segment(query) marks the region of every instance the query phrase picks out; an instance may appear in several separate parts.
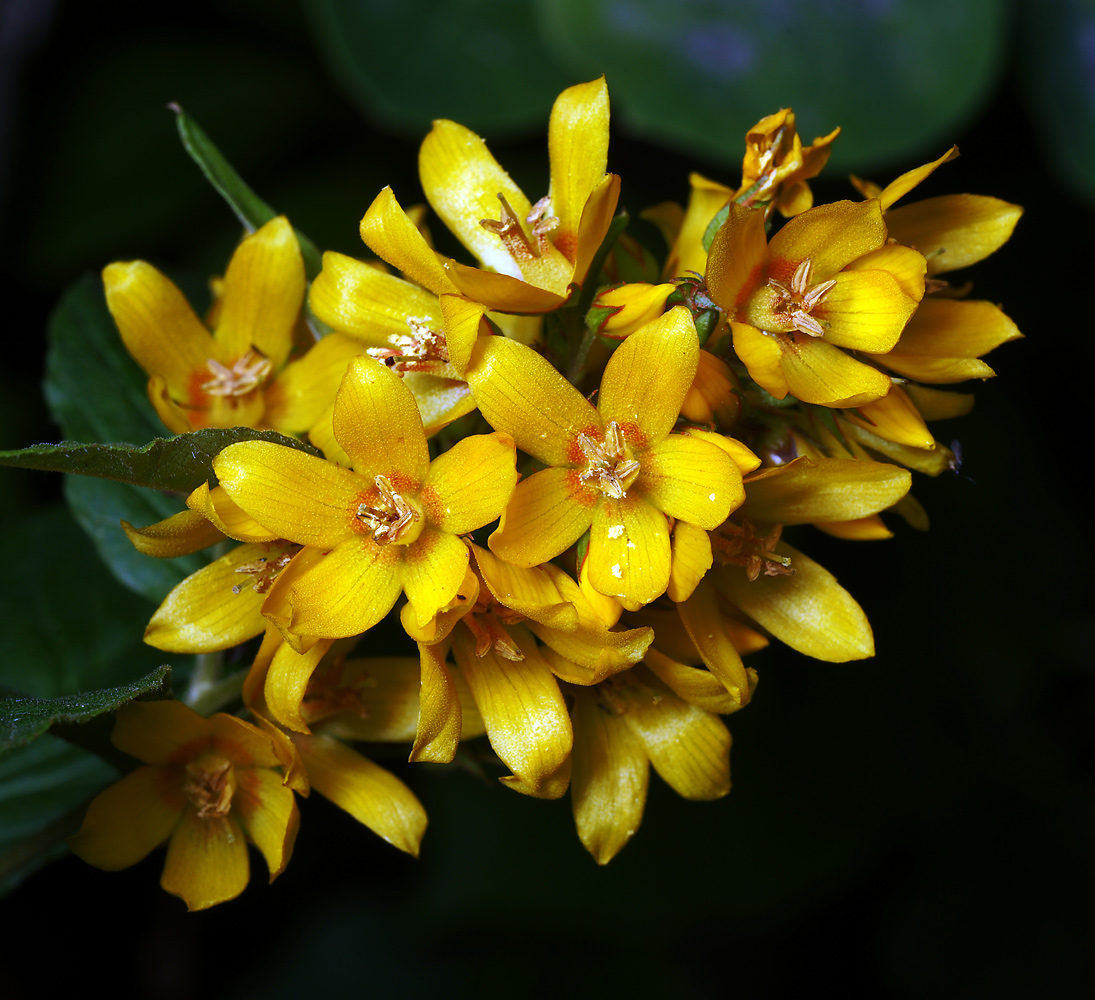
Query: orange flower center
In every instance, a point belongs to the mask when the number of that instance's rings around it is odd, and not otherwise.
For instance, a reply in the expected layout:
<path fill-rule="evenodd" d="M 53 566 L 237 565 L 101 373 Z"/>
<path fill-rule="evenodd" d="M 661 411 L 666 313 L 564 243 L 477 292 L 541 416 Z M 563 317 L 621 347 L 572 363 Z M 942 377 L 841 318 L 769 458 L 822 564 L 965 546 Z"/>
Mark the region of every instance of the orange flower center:
<path fill-rule="evenodd" d="M 605 440 L 601 442 L 583 432 L 578 434 L 578 443 L 587 463 L 586 469 L 578 475 L 582 482 L 597 489 L 616 500 L 626 496 L 626 490 L 632 485 L 640 470 L 640 463 L 627 455 L 624 437 L 616 421 L 610 421 L 605 430 Z"/>
<path fill-rule="evenodd" d="M 236 780 L 231 762 L 220 753 L 213 751 L 185 765 L 186 778 L 183 785 L 183 791 L 201 819 L 219 819 L 225 817 L 230 811 L 232 798 L 236 787 Z"/>
<path fill-rule="evenodd" d="M 273 367 L 272 362 L 261 353 L 251 348 L 229 368 L 213 358 L 207 360 L 206 365 L 213 377 L 201 385 L 202 390 L 210 395 L 223 397 L 232 396 L 236 397 L 248 394 L 263 383 L 271 373 Z"/>
<path fill-rule="evenodd" d="M 368 718 L 369 714 L 362 701 L 362 695 L 366 689 L 377 686 L 375 680 L 364 670 L 351 677 L 347 677 L 344 660 L 336 661 L 314 672 L 309 680 L 301 706 L 301 714 L 308 723 L 312 724 L 342 712 L 349 712 L 363 719 Z"/>
<path fill-rule="evenodd" d="M 728 520 L 711 534 L 713 553 L 722 565 L 735 564 L 745 567 L 749 582 L 755 581 L 762 573 L 767 576 L 792 575 L 791 559 L 774 552 L 782 531 L 782 525 L 776 525 L 764 536 L 759 535 L 755 526 L 749 519 L 745 518 L 740 526 Z"/>
<path fill-rule="evenodd" d="M 421 520 L 422 514 L 400 494 L 395 492 L 389 479 L 382 475 L 376 475 L 374 482 L 380 495 L 375 506 L 361 502 L 356 513 L 357 518 L 371 530 L 374 540 L 382 545 L 402 541 L 409 544 L 421 531 L 414 531 L 415 525 Z"/>
<path fill-rule="evenodd" d="M 548 237 L 559 228 L 559 219 L 550 214 L 550 199 L 546 196 L 532 206 L 525 221 L 530 228 L 528 234 L 505 196 L 499 192 L 501 207 L 499 220 L 487 219 L 480 220 L 480 225 L 488 231 L 497 235 L 525 281 L 531 284 L 563 294 L 573 276 L 574 264 Z"/>

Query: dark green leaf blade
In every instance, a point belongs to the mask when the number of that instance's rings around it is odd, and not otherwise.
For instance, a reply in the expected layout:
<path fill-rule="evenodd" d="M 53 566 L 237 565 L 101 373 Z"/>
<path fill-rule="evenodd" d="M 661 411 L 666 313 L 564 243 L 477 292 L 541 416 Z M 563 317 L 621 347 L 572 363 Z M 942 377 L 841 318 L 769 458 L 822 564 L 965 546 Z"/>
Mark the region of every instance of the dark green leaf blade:
<path fill-rule="evenodd" d="M 177 103 L 168 107 L 175 112 L 178 131 L 185 149 L 215 189 L 223 198 L 246 229 L 253 232 L 278 214 L 273 208 L 255 194 L 195 121 Z M 314 243 L 299 230 L 294 229 L 301 247 L 308 276 L 313 278 L 321 269 L 320 253 Z"/>
<path fill-rule="evenodd" d="M 0 753 L 26 744 L 57 724 L 76 724 L 85 723 L 98 716 L 112 712 L 141 695 L 153 693 L 165 693 L 170 685 L 171 666 L 162 665 L 130 684 L 48 699 L 25 695 L 0 686 Z"/>
<path fill-rule="evenodd" d="M 69 441 L 56 444 L 41 444 L 18 450 L 0 452 L 0 465 L 105 478 L 149 489 L 188 493 L 203 483 L 213 479 L 212 461 L 218 453 L 232 444 L 247 440 L 267 441 L 313 454 L 318 454 L 315 449 L 299 440 L 273 431 L 238 428 L 206 428 L 169 438 L 158 438 L 141 447 L 127 444 L 99 444 Z"/>

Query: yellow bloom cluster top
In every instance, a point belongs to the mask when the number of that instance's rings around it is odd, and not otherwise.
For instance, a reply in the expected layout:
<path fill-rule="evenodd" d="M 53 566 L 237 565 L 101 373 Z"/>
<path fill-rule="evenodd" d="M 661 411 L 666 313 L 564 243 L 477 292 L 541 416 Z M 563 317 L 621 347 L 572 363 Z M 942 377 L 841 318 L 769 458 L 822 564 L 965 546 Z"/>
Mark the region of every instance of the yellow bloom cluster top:
<path fill-rule="evenodd" d="M 641 824 L 650 766 L 683 797 L 714 800 L 730 791 L 728 715 L 750 703 L 758 675 L 743 659 L 776 639 L 806 655 L 835 663 L 874 655 L 873 633 L 861 608 L 830 573 L 785 540 L 786 529 L 807 524 L 844 539 L 888 538 L 887 511 L 926 528 L 926 514 L 910 495 L 911 469 L 935 475 L 955 465 L 926 422 L 967 412 L 973 399 L 935 387 L 994 374 L 980 357 L 1019 332 L 995 304 L 969 299 L 942 276 L 986 257 L 1008 240 L 1021 209 L 988 197 L 958 195 L 893 206 L 956 149 L 882 188 L 857 180 L 859 198 L 815 206 L 808 181 L 822 169 L 837 132 L 803 146 L 789 109 L 767 117 L 748 133 L 740 188 L 694 176 L 688 206 L 661 204 L 644 213 L 666 237 L 664 265 L 623 231 L 619 177 L 607 172 L 609 100 L 603 79 L 561 93 L 549 119 L 550 190 L 535 202 L 518 188 L 475 133 L 439 120 L 420 148 L 421 180 L 432 210 L 471 253 L 466 263 L 435 252 L 419 210 L 405 211 L 386 187 L 361 219 L 361 237 L 379 261 L 328 253 L 309 288 L 297 236 L 283 217 L 257 228 L 235 251 L 204 324 L 169 280 L 145 262 L 113 263 L 103 271 L 107 300 L 127 348 L 147 373 L 149 398 L 171 432 L 244 425 L 304 438 L 312 452 L 267 440 L 240 440 L 215 456 L 212 479 L 186 497 L 186 509 L 157 525 L 124 528 L 140 551 L 163 558 L 214 547 L 215 558 L 168 593 L 144 635 L 159 650 L 212 657 L 263 636 L 241 689 L 246 720 L 222 713 L 206 720 L 180 703 L 133 703 L 119 715 L 114 743 L 146 763 L 96 800 L 73 849 L 104 869 L 128 865 L 168 841 L 163 886 L 197 908 L 237 896 L 247 882 L 246 838 L 261 848 L 273 877 L 287 864 L 298 822 L 294 795 L 316 788 L 398 847 L 416 854 L 426 818 L 412 791 L 349 744 L 407 741 L 412 761 L 451 762 L 464 742 L 485 734 L 511 788 L 542 799 L 570 794 L 579 838 L 599 864 L 609 862 Z M 380 630 L 411 655 L 370 658 L 370 630 Z"/>

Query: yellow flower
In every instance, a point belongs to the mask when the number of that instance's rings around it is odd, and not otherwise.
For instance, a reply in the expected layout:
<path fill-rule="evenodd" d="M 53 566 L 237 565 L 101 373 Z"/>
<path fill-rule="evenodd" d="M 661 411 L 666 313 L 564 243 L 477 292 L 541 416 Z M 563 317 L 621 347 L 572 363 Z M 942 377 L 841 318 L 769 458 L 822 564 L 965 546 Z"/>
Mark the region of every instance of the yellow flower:
<path fill-rule="evenodd" d="M 521 449 L 549 467 L 520 482 L 489 545 L 494 553 L 517 566 L 534 566 L 553 559 L 590 530 L 589 578 L 595 590 L 634 605 L 648 603 L 666 590 L 670 571 L 669 516 L 711 529 L 721 523 L 743 499 L 739 472 L 727 455 L 708 442 L 671 432 L 697 369 L 699 348 L 691 317 L 683 307 L 676 307 L 623 342 L 608 361 L 595 408 L 540 355 L 504 337 L 486 337 L 479 340 L 467 376 L 480 409 L 491 425 L 512 435 Z"/>
<path fill-rule="evenodd" d="M 790 109 L 783 109 L 762 119 L 746 134 L 746 152 L 743 162 L 741 187 L 735 199 L 747 206 L 770 203 L 777 207 L 782 215 L 790 217 L 809 209 L 813 203 L 812 193 L 805 181 L 819 174 L 829 159 L 832 144 L 841 131 L 838 127 L 826 136 L 815 138 L 812 146 L 804 147 L 796 129 L 794 112 Z"/>
<path fill-rule="evenodd" d="M 846 353 L 844 349 L 882 354 L 893 349 L 924 293 L 925 260 L 909 247 L 886 245 L 887 232 L 878 200 L 861 203 L 839 202 L 816 207 L 793 218 L 766 243 L 763 212 L 731 204 L 729 217 L 713 241 L 707 268 L 708 293 L 730 320 L 735 351 L 755 382 L 779 400 L 789 393 L 804 402 L 830 406 L 854 406 L 883 397 L 892 385 L 889 377 Z"/>
<path fill-rule="evenodd" d="M 287 220 L 279 216 L 244 239 L 234 253 L 226 273 L 214 333 L 208 332 L 176 285 L 145 261 L 115 262 L 102 271 L 107 302 L 127 349 L 149 376 L 148 395 L 163 423 L 176 434 L 209 426 L 244 426 L 268 428 L 299 435 L 308 429 L 328 405 L 350 357 L 362 351 L 354 341 L 337 334 L 324 338 L 298 360 L 289 361 L 305 287 L 304 268 L 297 240 Z"/>
<path fill-rule="evenodd" d="M 132 702 L 119 710 L 112 738 L 114 746 L 146 763 L 97 796 L 90 806 L 80 831 L 69 840 L 73 852 L 86 861 L 104 870 L 118 870 L 135 864 L 163 842 L 169 842 L 161 883 L 165 890 L 182 898 L 193 911 L 238 897 L 249 881 L 248 839 L 261 850 L 273 881 L 289 861 L 300 820 L 294 794 L 285 783 L 274 738 L 235 716 L 220 714 L 205 719 L 178 701 Z"/>
<path fill-rule="evenodd" d="M 680 669 L 708 678 L 693 680 L 688 697 L 684 697 L 640 665 L 592 687 L 567 686 L 567 694 L 572 700 L 574 744 L 571 784 L 572 807 L 579 837 L 599 865 L 608 863 L 637 831 L 642 819 L 648 789 L 650 764 L 681 797 L 694 800 L 714 800 L 730 791 L 729 751 L 732 737 L 716 713 L 735 710 L 706 672 L 679 665 Z M 682 674 L 681 688 L 689 687 Z"/>
<path fill-rule="evenodd" d="M 619 197 L 619 177 L 606 173 L 609 114 L 608 92 L 603 78 L 566 89 L 555 101 L 549 125 L 550 186 L 548 195 L 533 205 L 488 151 L 481 137 L 449 120 L 436 121 L 420 150 L 419 167 L 424 192 L 435 212 L 487 270 L 481 270 L 449 260 L 444 265 L 448 277 L 464 295 L 493 309 L 526 313 L 547 312 L 566 302 L 572 283 L 583 283 L 595 254 L 606 234 Z"/>
<path fill-rule="evenodd" d="M 275 535 L 305 547 L 284 570 L 267 604 L 279 595 L 287 612 L 286 630 L 300 637 L 344 637 L 364 632 L 382 619 L 404 590 L 419 621 L 426 622 L 455 596 L 468 564 L 468 550 L 458 536 L 492 522 L 507 504 L 516 481 L 513 440 L 505 434 L 467 436 L 431 463 L 420 416 L 412 394 L 397 374 L 371 358 L 358 357 L 349 364 L 335 403 L 333 434 L 353 465 L 349 469 L 290 448 L 259 441 L 240 442 L 224 450 L 213 462 L 221 486 L 238 507 Z"/>

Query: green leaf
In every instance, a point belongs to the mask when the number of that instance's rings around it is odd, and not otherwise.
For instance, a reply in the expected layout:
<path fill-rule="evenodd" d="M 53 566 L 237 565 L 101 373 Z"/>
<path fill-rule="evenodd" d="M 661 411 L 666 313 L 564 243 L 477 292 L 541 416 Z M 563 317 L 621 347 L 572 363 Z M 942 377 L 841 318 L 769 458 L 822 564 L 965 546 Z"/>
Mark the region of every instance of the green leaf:
<path fill-rule="evenodd" d="M 175 112 L 178 131 L 185 149 L 200 168 L 210 183 L 226 202 L 247 230 L 251 233 L 279 214 L 256 195 L 193 119 L 178 104 L 171 104 L 171 109 Z M 316 246 L 306 235 L 294 228 L 303 255 L 308 278 L 314 278 L 321 270 L 321 256 Z"/>
<path fill-rule="evenodd" d="M 119 524 L 122 519 L 141 528 L 167 518 L 184 508 L 178 497 L 104 479 L 73 475 L 65 478 L 64 495 L 77 522 L 94 543 L 101 558 L 117 579 L 131 590 L 158 604 L 168 592 L 185 578 L 203 567 L 209 561 L 199 553 L 167 559 L 153 558 L 139 552 L 130 542 Z"/>
<path fill-rule="evenodd" d="M 25 745 L 55 726 L 84 724 L 101 715 L 114 712 L 123 705 L 143 694 L 156 693 L 166 694 L 170 686 L 171 667 L 162 665 L 131 684 L 107 688 L 49 699 L 37 698 L 0 686 L 0 753 Z"/>
<path fill-rule="evenodd" d="M 436 118 L 449 118 L 492 137 L 530 129 L 544 130 L 554 97 L 576 80 L 543 42 L 533 5 L 527 2 L 497 2 L 493 0 L 405 0 L 397 4 L 381 0 L 313 0 L 305 5 L 320 48 L 347 94 L 372 118 L 401 133 L 420 139 Z"/>
<path fill-rule="evenodd" d="M 56 444 L 41 444 L 22 449 L 0 452 L 0 465 L 105 478 L 145 488 L 188 493 L 203 483 L 213 479 L 212 461 L 220 451 L 234 443 L 247 440 L 267 441 L 316 455 L 318 451 L 302 441 L 274 431 L 237 428 L 206 428 L 169 438 L 158 438 L 141 447 L 127 444 L 101 444 L 67 441 Z"/>
<path fill-rule="evenodd" d="M 785 0 L 776 7 L 766 0 L 698 0 L 684 5 L 661 0 L 536 0 L 535 5 L 552 47 L 583 74 L 606 73 L 615 109 L 646 135 L 728 164 L 741 163 L 744 133 L 763 116 L 792 105 L 807 142 L 839 125 L 843 130 L 831 156 L 833 168 L 862 170 L 938 147 L 942 153 L 955 129 L 975 112 L 998 74 L 1006 40 L 1008 5 L 1004 0 L 889 0 L 883 3 L 818 3 L 814 0 Z"/>
<path fill-rule="evenodd" d="M 119 771 L 94 755 L 50 736 L 46 736 L 0 757 L 0 813 L 5 818 L 0 827 L 0 895 L 6 895 L 21 881 L 48 862 L 67 853 L 63 839 L 78 830 L 85 803 L 119 776 Z"/>
<path fill-rule="evenodd" d="M 47 354 L 44 394 L 51 413 L 66 438 L 81 441 L 149 440 L 165 431 L 148 400 L 146 390 L 147 377 L 126 350 L 106 305 L 101 278 L 88 274 L 69 287 L 51 315 L 48 326 L 49 349 Z"/>
<path fill-rule="evenodd" d="M 1095 4 L 1090 0 L 1027 0 L 1022 6 L 1022 37 L 1025 43 L 1018 47 L 1022 82 L 1033 111 L 1031 119 L 1051 149 L 1043 152 L 1043 159 L 1065 182 L 1091 205 L 1095 205 L 1095 104 L 1092 100 L 1092 47 L 1095 36 Z"/>

